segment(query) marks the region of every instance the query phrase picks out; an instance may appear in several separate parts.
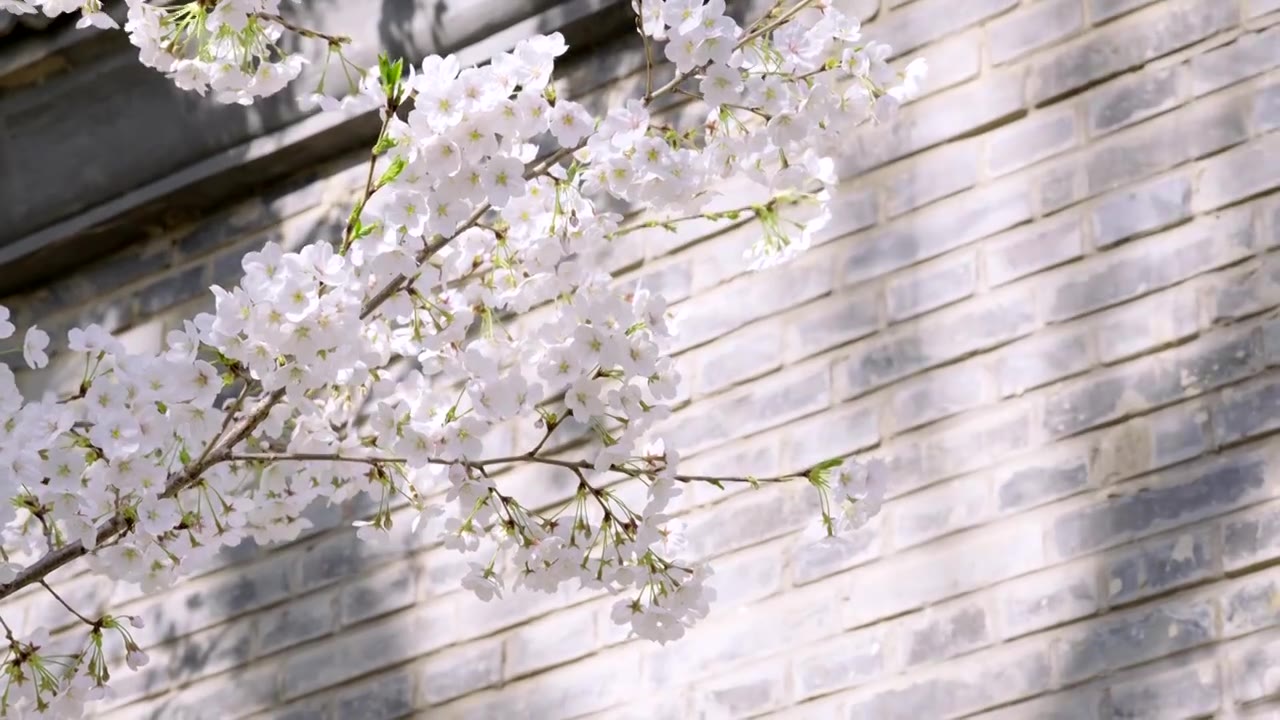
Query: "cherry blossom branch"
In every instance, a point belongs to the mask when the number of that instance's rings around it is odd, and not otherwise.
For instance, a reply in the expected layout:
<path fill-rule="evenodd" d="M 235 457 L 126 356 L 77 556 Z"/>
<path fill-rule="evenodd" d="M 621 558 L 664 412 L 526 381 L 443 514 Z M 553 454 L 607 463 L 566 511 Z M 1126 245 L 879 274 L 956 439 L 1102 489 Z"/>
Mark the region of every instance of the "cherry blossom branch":
<path fill-rule="evenodd" d="M 328 34 L 296 25 L 278 14 L 263 12 L 257 12 L 252 16 L 277 24 L 298 35 L 312 39 L 318 39 L 326 41 L 330 47 L 338 47 L 353 42 L 349 36 Z"/>

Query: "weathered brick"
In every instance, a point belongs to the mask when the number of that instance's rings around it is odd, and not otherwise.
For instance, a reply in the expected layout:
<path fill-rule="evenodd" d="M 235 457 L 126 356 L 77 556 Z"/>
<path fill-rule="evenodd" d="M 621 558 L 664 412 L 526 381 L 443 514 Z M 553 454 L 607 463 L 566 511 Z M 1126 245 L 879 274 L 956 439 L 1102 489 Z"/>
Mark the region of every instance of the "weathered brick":
<path fill-rule="evenodd" d="M 1102 701 L 1099 688 L 1087 685 L 1066 691 L 1049 694 L 1030 700 L 973 716 L 977 720 L 1078 720 L 1114 720 L 1111 718 L 1099 718 L 1098 709 Z"/>
<path fill-rule="evenodd" d="M 1193 205 L 1196 213 L 1221 207 L 1280 186 L 1280 135 L 1273 134 L 1251 142 L 1207 161 L 1198 174 L 1198 188 Z"/>
<path fill-rule="evenodd" d="M 751 325 L 717 339 L 710 345 L 700 349 L 694 353 L 696 369 L 694 391 L 698 395 L 711 394 L 776 369 L 781 365 L 783 349 L 777 338 L 782 328 L 776 322 Z"/>
<path fill-rule="evenodd" d="M 340 718 L 366 718 L 370 720 L 392 720 L 403 717 L 411 711 L 413 699 L 413 679 L 411 673 L 405 669 L 381 674 L 371 680 L 342 691 L 334 700 L 336 716 Z"/>
<path fill-rule="evenodd" d="M 1223 622 L 1224 635 L 1229 638 L 1280 624 L 1280 571 L 1272 569 L 1242 577 L 1224 588 L 1222 595 Z"/>
<path fill-rule="evenodd" d="M 1093 156 L 1071 157 L 1064 163 L 1051 167 L 1040 174 L 1034 182 L 1034 194 L 1040 213 L 1047 214 L 1055 212 L 1089 197 L 1087 169 Z"/>
<path fill-rule="evenodd" d="M 1249 135 L 1248 126 L 1252 103 L 1248 95 L 1235 94 L 1227 96 L 1207 98 L 1121 133 L 1094 146 L 1083 159 L 1086 193 L 1066 199 L 1058 207 L 1153 175 L 1185 162 L 1206 156 L 1247 139 Z M 1169 143 L 1168 137 L 1179 137 L 1183 142 Z"/>
<path fill-rule="evenodd" d="M 979 476 L 968 476 L 935 486 L 899 499 L 892 506 L 893 546 L 898 549 L 912 546 L 984 522 L 990 514 L 989 506 L 990 484 L 987 478 Z"/>
<path fill-rule="evenodd" d="M 830 205 L 831 211 L 831 218 L 824 228 L 814 235 L 814 243 L 817 244 L 871 227 L 877 222 L 878 210 L 877 193 L 871 188 L 846 185 L 837 190 Z M 840 177 L 852 177 L 843 173 Z"/>
<path fill-rule="evenodd" d="M 590 605 L 563 610 L 521 626 L 506 637 L 503 650 L 504 662 L 503 677 L 508 679 L 522 676 L 584 656 L 594 650 L 597 643 L 594 631 L 596 609 Z"/>
<path fill-rule="evenodd" d="M 814 519 L 813 489 L 794 485 L 767 487 L 731 498 L 689 519 L 688 552 L 691 557 L 707 557 L 761 542 L 797 529 Z"/>
<path fill-rule="evenodd" d="M 882 41 L 892 45 L 895 54 L 903 54 L 958 30 L 1003 12 L 1017 5 L 1017 0 L 973 0 L 962 7 L 954 6 L 946 0 L 918 0 L 907 7 L 890 15 L 878 23 L 877 32 Z"/>
<path fill-rule="evenodd" d="M 826 460 L 847 455 L 874 445 L 879 441 L 878 420 L 878 406 L 854 405 L 839 408 L 786 426 L 781 433 L 783 463 L 789 472 L 799 472 Z"/>
<path fill-rule="evenodd" d="M 1037 335 L 1015 344 L 1002 354 L 997 362 L 996 371 L 1002 397 L 1015 396 L 1044 385 L 1085 371 L 1094 364 L 1088 329 L 1073 328 L 1065 332 L 1043 335 Z"/>
<path fill-rule="evenodd" d="M 334 629 L 336 617 L 335 608 L 337 592 L 326 591 L 299 598 L 259 616 L 255 635 L 254 656 L 263 656 L 329 633 Z"/>
<path fill-rule="evenodd" d="M 708 717 L 746 717 L 777 709 L 787 698 L 786 668 L 779 663 L 771 661 L 740 669 L 702 684 L 695 691 L 695 706 Z"/>
<path fill-rule="evenodd" d="M 1182 64 L 1144 71 L 1136 76 L 1123 78 L 1100 87 L 1089 95 L 1088 104 L 1089 132 L 1095 137 L 1135 123 L 1180 104 L 1183 100 L 1183 89 L 1186 85 L 1186 68 Z"/>
<path fill-rule="evenodd" d="M 725 609 L 739 607 L 772 595 L 783 587 L 783 563 L 778 562 L 778 558 L 788 545 L 788 540 L 783 540 L 781 545 L 775 543 L 734 553 L 716 560 L 716 572 L 707 583 L 716 590 L 716 606 Z M 626 630 L 613 623 L 608 613 L 613 608 L 611 603 L 602 607 L 601 619 L 618 630 Z"/>
<path fill-rule="evenodd" d="M 935 371 L 915 380 L 903 384 L 895 390 L 892 401 L 894 430 L 898 432 L 910 429 L 972 409 L 986 402 L 994 392 L 986 367 L 979 362 L 969 362 Z"/>
<path fill-rule="evenodd" d="M 1001 615 L 1001 627 L 1006 639 L 1020 636 L 1093 614 L 1101 607 L 1096 586 L 1096 567 L 1091 563 L 1079 563 L 1041 572 L 1003 584 L 997 590 Z"/>
<path fill-rule="evenodd" d="M 343 588 L 340 603 L 340 622 L 345 625 L 376 617 L 412 605 L 416 598 L 414 575 L 411 564 L 394 564 L 355 581 Z"/>
<path fill-rule="evenodd" d="M 854 177 L 872 169 L 954 138 L 965 135 L 1021 113 L 1024 105 L 1024 73 L 1022 68 L 1012 68 L 991 74 L 987 77 L 922 99 L 907 106 L 895 122 L 857 134 L 851 139 L 848 150 L 836 159 L 837 175 L 843 178 Z"/>
<path fill-rule="evenodd" d="M 891 279 L 886 286 L 886 296 L 890 322 L 898 322 L 949 304 L 970 296 L 976 288 L 976 252 L 965 252 L 956 257 L 949 257 Z"/>
<path fill-rule="evenodd" d="M 1255 18 L 1273 12 L 1280 11 L 1280 0 L 1246 0 L 1245 7 L 1245 18 Z"/>
<path fill-rule="evenodd" d="M 633 691 L 634 683 L 617 682 L 618 678 L 634 678 L 640 675 L 640 655 L 634 646 L 623 646 L 595 656 L 593 662 L 557 669 L 513 686 L 506 686 L 514 692 L 504 693 L 504 703 L 499 705 L 502 711 L 489 713 L 486 717 L 573 717 L 603 710 L 625 700 Z"/>
<path fill-rule="evenodd" d="M 1043 533 L 1036 523 L 1020 523 L 1011 527 L 985 528 L 960 535 L 936 547 L 923 547 L 897 555 L 893 562 L 878 562 L 850 571 L 847 575 L 850 593 L 844 605 L 845 626 L 859 626 L 996 583 L 1041 568 L 1044 562 Z M 882 587 L 894 587 L 894 592 L 883 592 Z"/>
<path fill-rule="evenodd" d="M 842 635 L 825 643 L 806 650 L 792 660 L 792 680 L 798 700 L 864 684 L 878 677 L 884 672 L 886 665 L 884 654 L 887 630 L 883 625 Z"/>
<path fill-rule="evenodd" d="M 1229 571 L 1236 571 L 1280 556 L 1280 504 L 1271 503 L 1241 514 L 1234 515 L 1224 520 L 1223 528 L 1224 546 L 1224 566 Z"/>
<path fill-rule="evenodd" d="M 1070 557 L 1184 525 L 1238 508 L 1266 494 L 1269 489 L 1266 458 L 1255 455 L 1238 455 L 1181 473 L 1112 498 L 1102 498 L 1064 512 L 1052 523 L 1051 533 L 1058 557 Z"/>
<path fill-rule="evenodd" d="M 994 287 L 1025 276 L 1081 257 L 1083 250 L 1079 219 L 1068 217 L 1046 221 L 1013 231 L 987 241 L 984 250 L 987 282 Z"/>
<path fill-rule="evenodd" d="M 1157 674 L 1146 674 L 1137 678 L 1110 684 L 1105 690 L 1101 711 L 1102 717 L 1138 720 L 1159 720 L 1172 717 L 1207 717 L 1219 708 L 1221 694 L 1218 668 L 1211 662 L 1202 662 L 1188 667 L 1183 667 Z"/>
<path fill-rule="evenodd" d="M 971 187 L 976 183 L 977 175 L 979 146 L 976 140 L 948 144 L 920 155 L 905 168 L 891 175 L 885 185 L 885 204 L 889 217 L 895 217 Z"/>
<path fill-rule="evenodd" d="M 1102 248 L 1133 237 L 1160 230 L 1190 218 L 1192 189 L 1190 179 L 1185 175 L 1176 175 L 1149 182 L 1134 188 L 1103 199 L 1091 212 L 1091 221 L 1095 244 Z"/>
<path fill-rule="evenodd" d="M 906 620 L 900 630 L 904 649 L 904 661 L 907 666 L 937 662 L 986 646 L 992 642 L 993 634 L 985 605 L 978 601 L 963 601 L 941 609 L 929 609 Z"/>
<path fill-rule="evenodd" d="M 174 679 L 181 681 L 214 674 L 242 665 L 250 659 L 254 635 L 252 617 L 215 627 L 186 636 L 178 641 L 172 651 L 173 657 L 170 663 L 170 671 Z"/>
<path fill-rule="evenodd" d="M 1178 287 L 1106 312 L 1100 316 L 1095 325 L 1096 341 L 1100 359 L 1105 363 L 1114 363 L 1190 337 L 1198 331 L 1198 305 L 1195 293 L 1188 288 Z"/>
<path fill-rule="evenodd" d="M 1044 648 L 1025 643 L 1016 649 L 1005 649 L 974 657 L 972 667 L 964 668 L 944 666 L 942 670 L 919 676 L 912 675 L 864 699 L 856 700 L 848 707 L 848 720 L 912 720 L 958 716 L 1037 694 L 1048 688 L 1050 681 L 1049 658 Z"/>
<path fill-rule="evenodd" d="M 982 350 L 990 349 L 1030 332 L 1035 325 L 1035 310 L 1026 293 L 1028 288 L 1016 291 L 994 294 L 933 315 L 898 332 L 859 343 L 850 357 L 836 362 L 833 369 L 837 397 L 849 398 L 906 376 Z M 949 331 L 956 327 L 966 327 L 966 333 L 959 335 Z"/>
<path fill-rule="evenodd" d="M 830 400 L 830 379 L 827 367 L 823 364 L 794 367 L 769 376 L 765 379 L 703 403 L 697 403 L 676 413 L 660 426 L 675 437 L 681 437 L 682 452 L 691 454 L 726 441 L 776 426 L 827 407 Z"/>
<path fill-rule="evenodd" d="M 832 265 L 834 248 L 819 248 L 805 254 L 795 262 L 765 271 L 740 277 L 722 286 L 698 296 L 696 302 L 687 302 L 676 306 L 678 337 L 673 353 L 708 341 L 770 314 L 792 307 L 829 292 L 833 284 Z"/>
<path fill-rule="evenodd" d="M 1088 486 L 1089 476 L 1087 460 L 1085 453 L 1069 449 L 1039 453 L 1029 461 L 1010 467 L 1006 466 L 997 471 L 994 482 L 997 509 L 1002 513 L 1015 511 L 1035 506 L 1076 493 Z"/>
<path fill-rule="evenodd" d="M 1056 107 L 1034 113 L 1023 119 L 996 129 L 987 134 L 988 167 L 994 176 L 999 176 L 1024 168 L 1073 148 L 1080 142 L 1075 111 L 1073 107 Z"/>
<path fill-rule="evenodd" d="M 804 358 L 819 352 L 874 333 L 878 329 L 880 313 L 879 288 L 869 287 L 849 292 L 838 293 L 809 304 L 782 316 L 784 357 L 789 361 Z"/>
<path fill-rule="evenodd" d="M 1228 648 L 1227 673 L 1233 692 L 1233 696 L 1237 703 L 1247 703 L 1280 694 L 1280 633 L 1271 632 L 1251 638 L 1249 642 L 1244 642 Z"/>
<path fill-rule="evenodd" d="M 982 66 L 982 46 L 979 36 L 980 30 L 975 29 L 969 32 L 957 34 L 923 48 L 912 56 L 925 59 L 930 71 L 922 86 L 923 93 L 934 93 L 966 82 L 978 76 Z"/>
<path fill-rule="evenodd" d="M 976 417 L 962 424 L 954 426 L 924 441 L 924 477 L 932 481 L 987 467 L 1016 452 L 1030 447 L 1033 441 L 1032 426 L 1033 408 L 1025 403 L 996 411 L 984 417 Z"/>
<path fill-rule="evenodd" d="M 1235 42 L 1206 52 L 1191 58 L 1190 65 L 1193 93 L 1198 96 L 1217 90 L 1280 65 L 1280 30 L 1273 29 L 1241 35 Z"/>
<path fill-rule="evenodd" d="M 150 283 L 135 291 L 137 310 L 141 315 L 151 315 L 207 292 L 207 284 L 205 280 L 205 266 L 197 265 L 176 272 L 159 280 Z"/>
<path fill-rule="evenodd" d="M 843 281 L 848 284 L 860 282 L 944 253 L 1028 220 L 1031 214 L 1030 201 L 1024 183 L 1004 182 L 991 185 L 948 199 L 883 230 L 859 239 L 849 248 L 843 263 Z"/>
<path fill-rule="evenodd" d="M 1280 303 L 1280 256 L 1267 256 L 1260 266 L 1247 268 L 1243 271 L 1223 275 L 1215 280 L 1206 290 L 1210 297 L 1210 319 L 1215 322 L 1234 321 L 1268 310 Z"/>
<path fill-rule="evenodd" d="M 436 705 L 500 682 L 502 675 L 502 642 L 496 639 L 465 644 L 433 655 L 422 662 L 419 669 L 417 706 Z"/>
<path fill-rule="evenodd" d="M 1106 585 L 1108 604 L 1114 606 L 1162 593 L 1205 579 L 1215 572 L 1216 559 L 1213 537 L 1217 530 L 1211 525 L 1117 551 L 1106 559 L 1103 572 Z"/>
<path fill-rule="evenodd" d="M 792 581 L 797 585 L 803 585 L 868 562 L 881 556 L 885 537 L 883 516 L 881 512 L 866 525 L 851 533 L 834 540 L 814 544 L 801 541 L 796 543 L 790 554 Z"/>
<path fill-rule="evenodd" d="M 1272 382 L 1260 386 L 1256 385 L 1238 389 L 1225 389 L 1214 406 L 1214 418 L 1215 440 L 1221 445 L 1231 444 L 1280 428 L 1280 382 Z"/>
<path fill-rule="evenodd" d="M 1054 321 L 1065 320 L 1133 298 L 1173 284 L 1203 272 L 1231 263 L 1251 253 L 1257 243 L 1249 212 L 1237 210 L 1194 222 L 1117 251 L 1100 255 L 1082 265 L 1059 274 L 1049 293 L 1048 318 Z"/>
<path fill-rule="evenodd" d="M 1280 84 L 1274 84 L 1257 90 L 1253 97 L 1252 122 L 1256 132 L 1268 132 L 1280 127 Z"/>
<path fill-rule="evenodd" d="M 1216 637 L 1214 606 L 1206 600 L 1180 600 L 1109 617 L 1067 630 L 1053 645 L 1064 682 L 1073 682 L 1210 642 Z"/>
<path fill-rule="evenodd" d="M 1083 26 L 1082 4 L 1077 0 L 1050 0 L 1025 7 L 991 22 L 986 25 L 987 41 L 993 64 L 1001 64 L 1069 37 L 1080 31 Z"/>
<path fill-rule="evenodd" d="M 1088 0 L 1090 18 L 1095 22 L 1101 22 L 1132 11 L 1156 1 L 1157 0 Z"/>
<path fill-rule="evenodd" d="M 1212 0 L 1170 0 L 1157 7 L 1099 30 L 1061 49 L 1044 55 L 1034 67 L 1031 76 L 1029 94 L 1034 104 L 1040 104 L 1190 44 L 1232 25 L 1238 19 L 1238 8 Z"/>
<path fill-rule="evenodd" d="M 395 616 L 383 621 L 363 625 L 342 634 L 334 642 L 321 644 L 296 651 L 285 659 L 282 670 L 282 697 L 290 699 L 331 686 L 446 645 L 457 638 L 459 630 L 452 617 L 452 606 L 424 606 L 404 616 Z M 412 633 L 405 633 L 405 627 L 415 628 Z"/>
<path fill-rule="evenodd" d="M 1202 403 L 1192 403 L 1180 404 L 1148 416 L 1148 423 L 1152 440 L 1149 469 L 1158 469 L 1196 457 L 1210 450 L 1213 444 L 1208 412 Z"/>

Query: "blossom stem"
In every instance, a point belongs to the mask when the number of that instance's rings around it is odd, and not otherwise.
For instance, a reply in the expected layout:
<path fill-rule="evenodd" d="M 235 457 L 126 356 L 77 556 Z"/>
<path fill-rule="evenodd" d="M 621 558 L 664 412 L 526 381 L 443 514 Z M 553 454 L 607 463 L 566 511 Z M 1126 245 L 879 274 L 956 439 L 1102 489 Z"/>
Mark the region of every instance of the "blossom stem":
<path fill-rule="evenodd" d="M 92 621 L 76 610 L 64 599 L 42 578 L 38 583 L 45 588 L 62 606 L 84 623 L 93 627 L 98 627 L 99 623 Z"/>
<path fill-rule="evenodd" d="M 279 14 L 256 12 L 254 17 L 275 23 L 294 33 L 307 38 L 324 40 L 332 47 L 339 47 L 352 42 L 350 37 L 342 35 L 335 35 L 324 33 L 299 26 L 287 20 Z"/>

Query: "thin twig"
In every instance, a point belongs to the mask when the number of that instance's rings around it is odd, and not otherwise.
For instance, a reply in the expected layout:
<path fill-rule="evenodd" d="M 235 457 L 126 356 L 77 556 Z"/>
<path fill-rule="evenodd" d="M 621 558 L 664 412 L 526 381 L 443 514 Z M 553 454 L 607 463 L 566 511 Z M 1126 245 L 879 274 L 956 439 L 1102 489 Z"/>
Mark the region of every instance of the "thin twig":
<path fill-rule="evenodd" d="M 287 20 L 279 14 L 256 12 L 252 16 L 280 25 L 290 31 L 307 38 L 325 40 L 331 47 L 338 47 L 353 42 L 349 36 L 328 34 L 299 26 Z"/>
<path fill-rule="evenodd" d="M 45 588 L 61 605 L 83 622 L 93 627 L 97 627 L 98 623 L 92 621 L 77 611 L 55 591 L 51 587 L 44 578 L 39 580 L 39 584 Z"/>

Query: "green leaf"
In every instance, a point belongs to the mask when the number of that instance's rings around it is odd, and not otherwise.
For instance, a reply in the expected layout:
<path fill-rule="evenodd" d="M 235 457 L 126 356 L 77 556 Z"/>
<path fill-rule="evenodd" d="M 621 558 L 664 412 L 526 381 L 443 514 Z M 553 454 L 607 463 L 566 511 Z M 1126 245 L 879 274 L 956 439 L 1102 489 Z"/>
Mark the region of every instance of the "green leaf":
<path fill-rule="evenodd" d="M 185 446 L 179 449 L 179 458 L 183 465 L 189 465 L 191 462 L 191 457 L 188 451 Z"/>
<path fill-rule="evenodd" d="M 402 173 L 406 166 L 407 162 L 403 156 L 396 156 L 378 180 L 378 187 L 381 187 L 393 181 Z"/>
<path fill-rule="evenodd" d="M 712 478 L 708 478 L 707 481 L 709 483 L 721 490 L 725 490 L 725 486 L 720 480 Z"/>

